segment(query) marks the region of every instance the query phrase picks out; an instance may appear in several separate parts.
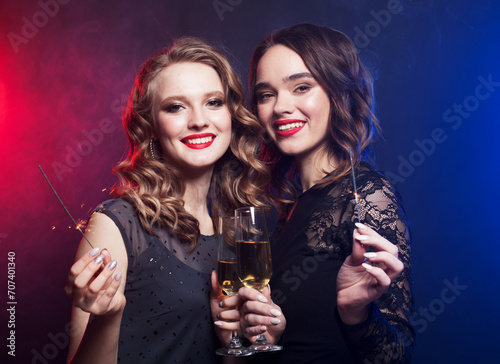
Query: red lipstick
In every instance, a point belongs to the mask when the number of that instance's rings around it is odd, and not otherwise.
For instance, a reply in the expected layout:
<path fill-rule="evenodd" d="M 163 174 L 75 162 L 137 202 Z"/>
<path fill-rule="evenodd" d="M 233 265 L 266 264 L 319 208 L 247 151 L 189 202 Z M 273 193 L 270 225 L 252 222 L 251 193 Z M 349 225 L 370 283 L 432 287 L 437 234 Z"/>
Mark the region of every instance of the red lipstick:
<path fill-rule="evenodd" d="M 188 147 L 192 149 L 203 149 L 207 148 L 211 146 L 216 137 L 214 134 L 210 133 L 205 133 L 201 134 L 196 134 L 190 135 L 182 139 L 181 142 L 185 144 Z"/>
<path fill-rule="evenodd" d="M 289 137 L 295 134 L 301 130 L 305 125 L 305 121 L 298 119 L 282 119 L 284 120 L 279 120 L 274 123 L 274 127 L 275 129 L 277 134 L 282 137 Z M 296 126 L 292 126 L 292 127 L 288 129 L 280 130 L 280 127 L 287 125 L 294 124 L 295 122 Z"/>

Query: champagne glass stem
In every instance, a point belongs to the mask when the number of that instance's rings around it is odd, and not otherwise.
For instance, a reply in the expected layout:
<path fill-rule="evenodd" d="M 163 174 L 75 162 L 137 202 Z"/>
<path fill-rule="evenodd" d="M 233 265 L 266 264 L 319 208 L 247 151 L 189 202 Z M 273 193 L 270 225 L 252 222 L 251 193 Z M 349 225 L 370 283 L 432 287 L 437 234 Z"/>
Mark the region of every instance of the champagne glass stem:
<path fill-rule="evenodd" d="M 239 339 L 238 334 L 239 333 L 235 330 L 236 331 L 232 331 L 232 335 L 230 344 L 229 345 L 230 348 L 235 348 L 235 347 L 239 348 L 242 346 Z"/>
<path fill-rule="evenodd" d="M 246 356 L 254 354 L 241 344 L 237 330 L 233 330 L 231 333 L 231 340 L 229 344 L 224 348 L 216 350 L 216 354 L 226 356 Z"/>
<path fill-rule="evenodd" d="M 258 334 L 255 343 L 257 345 L 268 345 L 269 343 L 266 338 L 264 334 Z"/>

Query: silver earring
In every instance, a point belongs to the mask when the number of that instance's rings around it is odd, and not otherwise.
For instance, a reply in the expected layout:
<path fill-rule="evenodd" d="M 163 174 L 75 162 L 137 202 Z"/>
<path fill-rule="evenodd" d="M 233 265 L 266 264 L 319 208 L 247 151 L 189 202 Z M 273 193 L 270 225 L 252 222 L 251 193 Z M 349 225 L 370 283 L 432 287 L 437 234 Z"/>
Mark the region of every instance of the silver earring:
<path fill-rule="evenodd" d="M 149 147 L 151 155 L 154 160 L 158 160 L 157 159 L 154 153 L 153 142 L 154 144 L 154 140 L 155 139 L 151 138 L 149 143 Z"/>

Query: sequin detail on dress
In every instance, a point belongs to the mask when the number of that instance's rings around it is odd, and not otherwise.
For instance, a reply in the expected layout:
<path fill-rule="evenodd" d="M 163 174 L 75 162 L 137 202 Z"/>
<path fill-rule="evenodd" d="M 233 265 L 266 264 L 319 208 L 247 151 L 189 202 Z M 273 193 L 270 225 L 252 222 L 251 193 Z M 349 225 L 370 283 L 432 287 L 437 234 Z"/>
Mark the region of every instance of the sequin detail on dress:
<path fill-rule="evenodd" d="M 220 358 L 215 355 L 215 350 L 219 344 L 215 336 L 210 312 L 209 297 L 211 289 L 210 280 L 210 272 L 216 268 L 216 242 L 214 237 L 202 236 L 193 252 L 188 254 L 181 244 L 165 231 L 157 231 L 157 236 L 148 235 L 142 228 L 131 204 L 123 199 L 105 201 L 96 211 L 106 214 L 115 222 L 123 237 L 128 255 L 128 265 L 125 292 L 127 302 L 122 320 L 119 343 L 119 363 L 221 363 Z"/>

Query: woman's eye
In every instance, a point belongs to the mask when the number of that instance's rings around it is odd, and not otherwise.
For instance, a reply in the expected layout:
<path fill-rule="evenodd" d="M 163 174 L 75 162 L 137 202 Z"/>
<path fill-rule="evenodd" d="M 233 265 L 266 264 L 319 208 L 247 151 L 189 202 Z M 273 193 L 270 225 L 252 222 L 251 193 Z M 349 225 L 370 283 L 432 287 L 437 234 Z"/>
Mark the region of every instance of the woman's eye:
<path fill-rule="evenodd" d="M 297 87 L 295 90 L 295 91 L 300 93 L 304 93 L 311 89 L 311 86 L 305 85 L 304 85 Z"/>
<path fill-rule="evenodd" d="M 257 101 L 259 102 L 263 102 L 267 100 L 273 96 L 271 93 L 262 93 L 257 95 Z"/>
<path fill-rule="evenodd" d="M 174 113 L 178 112 L 183 108 L 182 105 L 178 104 L 172 104 L 165 107 L 165 111 L 169 113 Z"/>
<path fill-rule="evenodd" d="M 220 99 L 215 99 L 208 101 L 207 105 L 211 107 L 220 107 L 224 105 L 224 101 Z"/>

